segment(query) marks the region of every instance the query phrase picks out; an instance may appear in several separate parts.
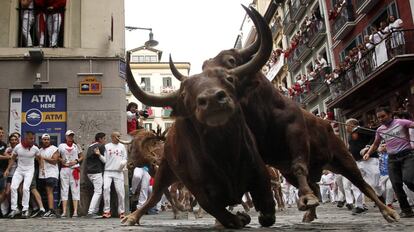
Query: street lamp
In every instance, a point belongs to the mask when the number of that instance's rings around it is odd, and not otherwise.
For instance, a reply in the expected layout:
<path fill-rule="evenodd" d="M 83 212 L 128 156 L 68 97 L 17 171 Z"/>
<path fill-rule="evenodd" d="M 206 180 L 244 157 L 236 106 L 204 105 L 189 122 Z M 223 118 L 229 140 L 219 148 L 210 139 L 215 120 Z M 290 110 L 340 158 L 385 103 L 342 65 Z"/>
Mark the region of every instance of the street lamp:
<path fill-rule="evenodd" d="M 129 26 L 125 26 L 125 29 L 129 31 L 136 30 L 146 30 L 150 31 L 149 36 L 149 40 L 144 43 L 145 47 L 149 48 L 154 47 L 158 45 L 158 41 L 154 40 L 154 36 L 152 30 L 152 28 L 136 27 Z"/>

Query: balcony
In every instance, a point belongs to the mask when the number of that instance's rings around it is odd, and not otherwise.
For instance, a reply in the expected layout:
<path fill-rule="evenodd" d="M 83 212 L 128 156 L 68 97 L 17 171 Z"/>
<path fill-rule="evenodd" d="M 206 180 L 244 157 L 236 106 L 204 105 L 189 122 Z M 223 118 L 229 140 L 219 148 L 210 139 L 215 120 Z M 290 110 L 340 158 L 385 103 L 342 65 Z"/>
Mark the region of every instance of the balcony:
<path fill-rule="evenodd" d="M 312 50 L 308 47 L 307 43 L 303 42 L 296 48 L 294 52 L 297 58 L 297 60 L 301 60 L 301 61 L 305 60 L 308 56 L 309 55 L 311 54 Z"/>
<path fill-rule="evenodd" d="M 154 93 L 154 86 L 145 86 L 141 89 L 143 90 L 150 93 Z"/>
<path fill-rule="evenodd" d="M 160 93 L 162 94 L 166 94 L 174 92 L 176 90 L 175 86 L 161 86 L 160 89 Z"/>
<path fill-rule="evenodd" d="M 291 18 L 290 12 L 288 12 L 285 17 L 283 22 L 284 30 L 284 34 L 287 35 L 291 34 L 294 28 L 295 28 L 295 24 L 293 20 Z"/>
<path fill-rule="evenodd" d="M 313 2 L 315 0 L 302 0 L 302 3 L 305 5 L 307 5 Z"/>
<path fill-rule="evenodd" d="M 278 74 L 282 68 L 285 64 L 284 60 L 284 56 L 282 53 L 276 60 L 276 62 L 271 66 L 269 70 L 266 74 L 267 79 L 270 81 L 272 81 Z"/>
<path fill-rule="evenodd" d="M 354 17 L 353 6 L 351 5 L 352 6 L 342 8 L 341 12 L 340 13 L 335 20 L 332 26 L 333 38 L 335 40 L 340 40 L 344 38 L 355 26 Z"/>
<path fill-rule="evenodd" d="M 291 10 L 292 14 L 292 19 L 293 21 L 297 21 L 301 19 L 306 10 L 306 8 L 305 4 L 301 3 L 304 1 L 302 0 L 292 0 Z"/>
<path fill-rule="evenodd" d="M 287 58 L 288 71 L 289 70 L 291 72 L 295 72 L 300 66 L 300 62 L 297 58 L 295 54 L 296 53 L 292 54 Z"/>
<path fill-rule="evenodd" d="M 412 78 L 412 68 L 414 64 L 414 29 L 408 30 L 396 31 L 387 36 L 384 40 L 369 50 L 356 62 L 347 69 L 340 72 L 338 77 L 329 85 L 333 101 L 328 104 L 328 108 L 346 108 L 351 107 L 356 103 L 365 103 L 371 99 L 376 95 L 387 94 L 393 91 L 393 89 L 406 85 Z"/>
<path fill-rule="evenodd" d="M 308 34 L 308 40 L 309 38 L 308 45 L 310 48 L 315 47 L 325 38 L 326 34 L 326 27 L 324 22 L 322 21 L 317 21 L 316 23 L 311 26 L 309 31 Z"/>
<path fill-rule="evenodd" d="M 171 107 L 164 107 L 162 110 L 161 114 L 162 118 L 167 118 L 171 117 L 172 109 Z"/>
<path fill-rule="evenodd" d="M 296 96 L 295 100 L 300 104 L 306 105 L 315 99 L 320 95 L 325 92 L 328 88 L 327 84 L 324 82 L 325 76 L 326 73 L 330 73 L 331 71 L 331 67 L 327 66 L 327 67 L 321 69 L 313 78 L 313 79 L 307 81 L 304 85 L 304 92 L 302 93 L 298 96 Z"/>
<path fill-rule="evenodd" d="M 57 3 L 57 7 L 51 11 L 47 11 L 42 14 L 37 15 L 39 12 L 34 8 L 17 8 L 18 13 L 19 17 L 18 42 L 17 47 L 49 47 L 54 48 L 63 47 L 63 39 L 64 23 L 62 23 L 63 18 L 64 20 L 65 6 L 61 3 Z M 56 25 L 54 26 L 48 26 L 49 21 L 51 25 Z"/>
<path fill-rule="evenodd" d="M 279 20 L 275 20 L 275 21 L 271 27 L 272 38 L 273 37 L 274 39 L 276 35 L 281 32 L 282 28 L 282 26 L 280 22 L 280 18 Z"/>
<path fill-rule="evenodd" d="M 355 0 L 356 12 L 358 14 L 365 14 L 369 12 L 379 1 L 380 0 Z"/>

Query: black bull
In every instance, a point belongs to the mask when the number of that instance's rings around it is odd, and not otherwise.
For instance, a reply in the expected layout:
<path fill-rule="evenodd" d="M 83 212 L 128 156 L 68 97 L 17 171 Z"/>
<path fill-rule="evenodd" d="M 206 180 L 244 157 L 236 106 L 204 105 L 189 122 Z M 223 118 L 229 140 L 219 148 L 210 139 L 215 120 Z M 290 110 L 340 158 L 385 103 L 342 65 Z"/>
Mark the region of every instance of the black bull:
<path fill-rule="evenodd" d="M 230 228 L 241 228 L 250 222 L 250 218 L 247 214 L 241 213 L 233 214 L 226 210 L 227 206 L 241 203 L 242 195 L 246 192 L 250 192 L 256 209 L 260 212 L 259 221 L 262 226 L 271 226 L 275 221 L 275 205 L 271 190 L 270 181 L 266 167 L 258 152 L 254 138 L 246 123 L 237 97 L 236 88 L 238 76 L 249 75 L 258 72 L 270 56 L 271 45 L 262 41 L 258 55 L 247 63 L 234 69 L 214 68 L 204 70 L 202 73 L 183 79 L 179 90 L 166 96 L 157 96 L 146 93 L 139 88 L 132 75 L 129 63 L 129 53 L 127 57 L 127 81 L 132 93 L 144 104 L 158 107 L 171 106 L 176 119 L 168 134 L 164 149 L 164 155 L 155 177 L 155 182 L 152 194 L 144 206 L 125 218 L 123 222 L 130 224 L 138 223 L 143 214 L 160 200 L 164 190 L 173 183 L 179 180 L 189 189 L 203 209 L 213 216 L 223 225 Z M 255 14 L 259 16 L 256 10 L 252 12 L 245 8 L 249 15 Z M 173 66 L 171 59 L 169 64 Z"/>

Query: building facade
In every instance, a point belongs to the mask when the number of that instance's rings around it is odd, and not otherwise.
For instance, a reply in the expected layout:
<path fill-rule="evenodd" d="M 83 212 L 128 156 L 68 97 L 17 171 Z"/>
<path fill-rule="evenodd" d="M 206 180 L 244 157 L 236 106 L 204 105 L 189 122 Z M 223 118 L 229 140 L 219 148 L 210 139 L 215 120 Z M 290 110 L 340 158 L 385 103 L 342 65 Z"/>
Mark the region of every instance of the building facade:
<path fill-rule="evenodd" d="M 148 48 L 144 47 L 140 47 L 131 50 L 131 69 L 136 81 L 144 91 L 154 94 L 161 94 L 159 95 L 170 93 L 179 89 L 180 85 L 180 81 L 175 78 L 172 74 L 168 62 L 160 62 L 162 54 L 162 51 L 152 48 Z M 159 125 L 163 130 L 170 127 L 174 121 L 174 120 L 171 116 L 172 109 L 168 107 L 163 108 L 146 106 L 137 100 L 127 88 L 127 103 L 134 102 L 138 104 L 138 110 L 147 110 L 149 116 L 142 121 L 143 125 L 142 126 L 149 130 L 155 130 Z M 190 67 L 190 63 L 186 62 L 176 62 L 175 65 L 182 75 L 189 75 Z"/>
<path fill-rule="evenodd" d="M 377 127 L 378 123 L 375 114 L 375 108 L 382 105 L 390 106 L 397 116 L 403 115 L 412 119 L 414 99 L 414 72 L 412 68 L 414 64 L 414 35 L 413 12 L 414 2 L 402 0 L 357 0 L 335 1 L 327 0 L 326 4 L 330 13 L 330 28 L 333 41 L 333 51 L 336 65 L 330 87 L 333 100 L 328 103 L 328 107 L 337 109 L 340 113 L 342 120 L 352 117 L 360 120 L 366 126 Z M 390 16 L 399 21 L 390 22 Z"/>
<path fill-rule="evenodd" d="M 94 139 L 94 135 L 98 132 L 104 132 L 108 134 L 115 130 L 125 134 L 126 129 L 124 64 L 123 59 L 125 50 L 124 25 L 124 0 L 98 0 L 80 1 L 82 0 L 55 1 L 61 5 L 54 5 L 54 10 L 48 11 L 44 10 L 46 6 L 35 5 L 24 6 L 20 4 L 19 0 L 0 1 L 0 20 L 3 24 L 0 28 L 0 78 L 2 82 L 0 89 L 0 123 L 9 133 L 14 132 L 35 131 L 37 144 L 42 133 L 50 133 L 54 144 L 63 142 L 65 130 L 70 129 L 76 132 L 75 139 L 84 149 Z"/>

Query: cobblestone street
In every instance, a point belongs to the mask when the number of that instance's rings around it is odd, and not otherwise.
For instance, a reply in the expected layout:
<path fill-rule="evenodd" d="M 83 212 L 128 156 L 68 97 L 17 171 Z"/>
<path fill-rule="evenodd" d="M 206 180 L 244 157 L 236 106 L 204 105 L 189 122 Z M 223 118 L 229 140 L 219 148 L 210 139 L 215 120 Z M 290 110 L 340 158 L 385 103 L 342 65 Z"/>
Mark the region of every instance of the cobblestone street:
<path fill-rule="evenodd" d="M 0 225 L 1 231 L 67 231 L 208 231 L 219 230 L 214 227 L 215 219 L 208 215 L 201 219 L 196 220 L 192 214 L 189 214 L 189 219 L 174 220 L 171 210 L 157 215 L 146 215 L 142 218 L 140 226 L 122 226 L 119 219 L 87 219 L 83 218 L 73 219 L 17 219 L 13 220 L 7 219 L 0 219 Z M 326 204 L 318 207 L 318 215 L 319 219 L 309 224 L 301 223 L 303 213 L 294 208 L 290 208 L 282 212 L 277 212 L 276 224 L 270 228 L 261 228 L 257 220 L 257 212 L 250 212 L 253 221 L 243 231 L 304 231 L 306 230 L 319 231 L 414 231 L 414 219 L 402 219 L 397 223 L 387 223 L 382 217 L 377 209 L 370 206 L 367 212 L 359 216 L 352 216 L 350 211 L 345 208 L 339 209 L 334 205 L 330 204 Z M 232 230 L 221 230 L 224 231 L 234 231 Z"/>

